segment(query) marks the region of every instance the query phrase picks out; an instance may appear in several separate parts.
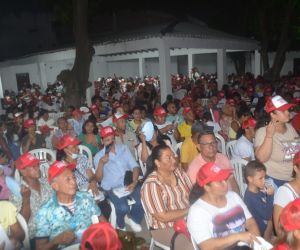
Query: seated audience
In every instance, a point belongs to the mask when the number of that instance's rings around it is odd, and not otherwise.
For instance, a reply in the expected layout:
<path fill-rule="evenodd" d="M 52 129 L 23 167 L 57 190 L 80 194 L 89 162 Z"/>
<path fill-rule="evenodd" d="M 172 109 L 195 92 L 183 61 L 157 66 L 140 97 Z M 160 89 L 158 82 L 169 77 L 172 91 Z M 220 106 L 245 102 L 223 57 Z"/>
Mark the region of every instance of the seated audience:
<path fill-rule="evenodd" d="M 13 161 L 8 161 L 8 159 L 5 153 L 0 149 L 0 200 L 8 200 L 10 195 L 10 192 L 7 186 L 6 181 L 6 176 L 10 176 L 13 175 L 14 171 L 14 166 Z"/>
<path fill-rule="evenodd" d="M 59 117 L 57 121 L 58 129 L 54 131 L 54 133 L 52 139 L 52 143 L 53 147 L 57 147 L 56 146 L 59 141 L 59 139 L 65 135 L 69 135 L 73 137 L 77 136 L 72 126 L 70 125 L 65 117 Z"/>
<path fill-rule="evenodd" d="M 172 150 L 167 145 L 159 145 L 154 147 L 150 156 L 147 162 L 148 167 L 147 176 L 141 190 L 141 198 L 144 205 L 145 211 L 149 219 L 152 237 L 157 241 L 167 246 L 170 246 L 172 237 L 174 233 L 173 225 L 175 221 L 186 217 L 188 212 L 189 206 L 188 198 L 192 185 L 188 177 L 177 165 L 175 156 Z M 176 239 L 175 246 L 178 246 L 174 249 L 193 249 L 190 242 L 183 236 Z"/>
<path fill-rule="evenodd" d="M 13 153 L 10 148 L 9 145 L 8 139 L 6 135 L 7 131 L 7 127 L 5 122 L 0 121 L 0 148 L 4 151 L 8 158 L 12 160 L 14 159 L 13 154 Z"/>
<path fill-rule="evenodd" d="M 199 122 L 195 122 L 192 126 L 192 136 L 185 139 L 181 146 L 180 155 L 181 165 L 183 169 L 187 171 L 189 165 L 196 157 L 199 153 L 199 149 L 197 148 L 198 142 L 198 138 L 200 134 L 201 133 L 208 127 L 204 125 L 205 124 Z"/>
<path fill-rule="evenodd" d="M 127 222 L 134 231 L 138 232 L 142 230 L 140 224 L 143 218 L 143 210 L 140 197 L 140 189 L 141 187 L 138 180 L 140 169 L 126 144 L 115 144 L 115 133 L 112 127 L 102 127 L 100 133 L 104 147 L 104 148 L 95 155 L 94 160 L 94 164 L 96 166 L 96 181 L 101 182 L 101 186 L 108 196 L 110 200 L 114 205 L 116 210 L 117 224 L 118 228 L 125 231 L 125 216 L 128 214 Z M 116 190 L 121 187 L 124 191 L 128 191 L 128 194 L 119 196 Z M 135 200 L 135 204 L 132 205 L 131 210 L 128 204 L 128 198 L 131 198 Z"/>
<path fill-rule="evenodd" d="M 69 121 L 76 134 L 76 136 L 80 135 L 82 132 L 83 125 L 85 121 L 84 116 L 83 118 L 84 113 L 79 109 L 75 109 L 72 113 L 72 117 Z"/>
<path fill-rule="evenodd" d="M 181 115 L 177 114 L 177 109 L 176 104 L 172 101 L 170 101 L 167 105 L 166 109 L 168 113 L 166 119 L 166 121 L 174 124 L 178 124 L 178 125 L 182 123 L 183 121 L 183 117 Z"/>
<path fill-rule="evenodd" d="M 273 228 L 272 217 L 273 204 L 274 196 L 274 187 L 269 183 L 265 180 L 266 174 L 266 169 L 264 165 L 258 161 L 251 161 L 245 166 L 244 173 L 244 178 L 247 184 L 247 189 L 244 195 L 244 201 L 255 220 L 259 228 L 261 236 L 268 241 L 270 242 Z"/>
<path fill-rule="evenodd" d="M 137 133 L 138 133 L 142 125 L 145 121 L 142 117 L 142 108 L 138 106 L 135 106 L 132 110 L 131 114 L 133 118 L 133 119 L 128 121 L 128 127 L 132 132 Z"/>
<path fill-rule="evenodd" d="M 53 149 L 52 142 L 52 132 L 54 129 L 55 128 L 51 128 L 46 125 L 42 125 L 44 126 L 39 127 L 39 130 L 44 137 L 45 139 L 46 148 L 51 149 Z"/>
<path fill-rule="evenodd" d="M 260 233 L 257 225 L 241 198 L 235 193 L 228 190 L 227 180 L 231 174 L 231 169 L 223 169 L 213 162 L 208 162 L 201 167 L 196 177 L 197 181 L 190 194 L 190 200 L 191 206 L 188 213 L 187 224 L 191 236 L 201 250 L 212 249 L 229 249 L 241 241 L 246 243 L 250 246 Z"/>
<path fill-rule="evenodd" d="M 21 197 L 11 194 L 10 199 L 13 204 L 17 207 L 17 211 L 22 214 L 28 225 L 29 235 L 30 240 L 32 249 L 35 249 L 36 225 L 34 220 L 36 215 L 42 204 L 50 199 L 52 195 L 52 190 L 48 183 L 46 179 L 41 177 L 40 165 L 40 161 L 34 156 L 27 152 L 22 155 L 17 159 L 16 164 L 16 168 L 20 173 L 22 177 L 21 186 L 22 184 L 21 193 Z"/>
<path fill-rule="evenodd" d="M 250 117 L 250 113 L 248 109 L 240 109 L 237 113 L 236 111 L 236 116 L 233 116 L 233 121 L 232 119 L 231 125 L 229 129 L 229 139 L 231 140 L 235 140 L 237 139 L 236 136 L 239 129 L 242 125 L 242 123 Z"/>
<path fill-rule="evenodd" d="M 294 128 L 289 123 L 289 113 L 288 109 L 294 105 L 288 103 L 280 96 L 275 96 L 268 99 L 265 106 L 265 109 L 268 115 L 270 122 L 256 131 L 254 143 L 256 158 L 266 166 L 267 170 L 267 175 L 273 179 L 277 187 L 279 187 L 292 179 L 293 166 L 292 162 L 293 156 L 297 151 L 297 147 L 295 147 L 295 139 L 298 135 Z"/>
<path fill-rule="evenodd" d="M 82 132 L 78 137 L 82 145 L 87 146 L 90 150 L 93 156 L 98 152 L 101 144 L 101 139 L 99 134 L 98 133 L 98 128 L 95 122 L 91 120 L 86 120 L 83 125 Z"/>
<path fill-rule="evenodd" d="M 21 249 L 21 241 L 23 241 L 25 236 L 25 234 L 21 226 L 17 220 L 17 210 L 16 208 L 11 202 L 7 201 L 0 201 L 0 232 L 1 230 L 3 234 L 4 232 L 8 238 L 8 242 L 6 242 L 4 236 L 0 237 L 0 249 Z"/>
<path fill-rule="evenodd" d="M 272 249 L 274 250 L 295 250 L 300 249 L 300 237 L 299 233 L 300 229 L 300 223 L 299 219 L 300 215 L 300 199 L 296 199 L 288 204 L 282 211 L 279 221 L 281 230 L 281 234 L 277 240 L 278 244 Z"/>
<path fill-rule="evenodd" d="M 123 144 L 127 145 L 134 158 L 135 156 L 135 147 L 137 146 L 138 142 L 136 133 L 132 132 L 128 127 L 127 122 L 126 124 L 126 119 L 128 115 L 120 112 L 116 112 L 113 117 L 113 122 L 115 125 L 116 131 L 115 129 L 116 134 L 115 141 L 117 144 Z"/>
<path fill-rule="evenodd" d="M 188 168 L 187 173 L 192 183 L 196 183 L 196 177 L 199 170 L 205 163 L 210 162 L 214 162 L 223 169 L 228 169 L 232 170 L 231 164 L 229 160 L 226 156 L 222 154 L 217 152 L 217 141 L 214 134 L 211 129 L 205 129 L 199 134 L 197 147 L 200 153 L 198 155 L 191 163 Z M 239 189 L 234 176 L 230 176 L 228 181 L 230 190 L 234 191 L 239 193 Z"/>
<path fill-rule="evenodd" d="M 37 126 L 38 128 L 42 126 L 47 125 L 49 127 L 54 126 L 55 121 L 53 119 L 49 118 L 49 114 L 48 110 L 44 110 L 42 109 L 39 114 L 37 122 Z"/>
<path fill-rule="evenodd" d="M 36 234 L 36 248 L 45 250 L 50 249 L 62 248 L 76 242 L 80 242 L 82 234 L 92 223 L 92 216 L 94 215 L 99 216 L 99 221 L 105 221 L 104 217 L 101 216 L 101 212 L 90 194 L 83 192 L 77 192 L 76 180 L 72 171 L 76 164 L 70 164 L 60 161 L 55 161 L 50 167 L 48 171 L 48 180 L 55 193 L 49 200 L 40 207 L 36 216 L 35 221 L 37 227 Z"/>
<path fill-rule="evenodd" d="M 182 113 L 184 120 L 181 124 L 179 124 L 177 128 L 180 136 L 180 139 L 183 140 L 187 138 L 192 136 L 192 134 L 191 129 L 193 124 L 195 120 L 195 116 L 194 112 L 191 107 L 186 107 L 184 108 Z"/>
<path fill-rule="evenodd" d="M 282 209 L 290 202 L 300 197 L 300 150 L 299 152 L 295 154 L 293 161 L 293 173 L 292 175 L 294 179 L 291 181 L 279 187 L 279 188 L 275 195 L 274 199 L 273 220 L 274 225 L 277 235 L 280 235 L 281 230 L 279 224 L 279 219 Z"/>
<path fill-rule="evenodd" d="M 256 121 L 252 118 L 250 117 L 242 123 L 241 127 L 238 132 L 237 139 L 237 141 L 234 146 L 232 152 L 232 158 L 235 159 L 243 159 L 248 161 L 253 160 L 255 160 L 255 157 L 253 144 L 253 140 L 255 136 L 255 131 Z"/>
<path fill-rule="evenodd" d="M 24 121 L 24 125 L 23 125 L 26 131 L 26 135 L 23 138 L 21 144 L 23 154 L 31 150 L 41 148 L 45 148 L 46 146 L 45 139 L 43 135 L 36 133 L 36 125 L 35 120 L 31 119 L 28 119 Z"/>

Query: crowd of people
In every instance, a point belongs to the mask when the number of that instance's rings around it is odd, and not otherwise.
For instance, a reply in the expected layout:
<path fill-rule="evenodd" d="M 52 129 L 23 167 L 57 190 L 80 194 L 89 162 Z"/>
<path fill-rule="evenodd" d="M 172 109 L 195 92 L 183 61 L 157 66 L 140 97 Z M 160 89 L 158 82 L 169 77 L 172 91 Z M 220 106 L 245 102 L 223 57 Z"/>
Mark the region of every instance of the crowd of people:
<path fill-rule="evenodd" d="M 300 138 L 300 77 L 284 76 L 275 86 L 260 76 L 256 78 L 251 74 L 228 75 L 228 82 L 218 91 L 216 75 L 199 74 L 195 67 L 189 77 L 179 74 L 172 77 L 173 95 L 169 95 L 164 103 L 160 103 L 160 86 L 159 77 L 131 78 L 102 78 L 95 82 L 95 95 L 90 106 L 73 107 L 64 105 L 65 96 L 63 84 L 59 82 L 49 86 L 43 95 L 38 85 L 27 86 L 16 95 L 6 90 L 2 105 L 6 112 L 0 122 L 0 230 L 7 239 L 0 243 L 0 249 L 4 249 L 9 244 L 11 248 L 21 249 L 24 238 L 24 231 L 16 216 L 21 215 L 27 223 L 31 249 L 60 249 L 73 244 L 81 244 L 81 249 L 122 249 L 122 243 L 118 238 L 118 232 L 131 230 L 138 233 L 143 230 L 141 223 L 145 217 L 152 238 L 161 244 L 177 249 L 193 249 L 195 244 L 201 249 L 251 249 L 257 244 L 271 243 L 278 249 L 300 249 L 300 196 Z M 45 148 L 52 150 L 57 156 L 45 172 L 32 150 Z M 240 192 L 241 186 L 235 177 L 231 160 L 244 159 L 247 163 L 242 170 L 247 188 L 245 193 Z M 226 143 L 234 142 L 230 156 L 221 152 L 218 137 L 222 137 Z M 184 232 L 175 237 L 177 221 L 184 223 Z M 86 146 L 91 156 L 79 152 L 79 145 Z M 116 219 L 115 225 L 110 224 L 113 212 Z M 19 190 L 11 187 L 14 182 L 18 182 Z"/>

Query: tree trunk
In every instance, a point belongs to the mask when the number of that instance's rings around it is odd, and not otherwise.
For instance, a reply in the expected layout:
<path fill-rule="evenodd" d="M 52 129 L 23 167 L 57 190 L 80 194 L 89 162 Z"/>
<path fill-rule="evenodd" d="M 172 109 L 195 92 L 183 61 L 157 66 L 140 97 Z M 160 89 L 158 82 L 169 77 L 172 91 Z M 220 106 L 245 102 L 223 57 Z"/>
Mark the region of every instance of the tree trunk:
<path fill-rule="evenodd" d="M 79 106 L 85 101 L 85 95 L 88 84 L 90 65 L 92 58 L 94 52 L 92 47 L 90 46 L 88 38 L 88 26 L 87 22 L 88 4 L 88 0 L 73 0 L 73 29 L 75 40 L 75 44 L 76 52 L 75 59 L 73 67 L 71 71 L 62 71 L 60 75 L 63 80 L 64 84 L 66 88 L 66 95 L 65 99 L 66 103 L 66 106 L 70 105 Z"/>
<path fill-rule="evenodd" d="M 288 37 L 289 29 L 292 16 L 295 7 L 295 3 L 294 0 L 289 0 L 287 4 L 287 5 L 283 22 L 281 30 L 280 38 L 276 53 L 276 54 L 271 70 L 271 76 L 273 81 L 279 79 L 281 70 L 284 63 L 286 51 L 290 43 L 290 39 Z"/>

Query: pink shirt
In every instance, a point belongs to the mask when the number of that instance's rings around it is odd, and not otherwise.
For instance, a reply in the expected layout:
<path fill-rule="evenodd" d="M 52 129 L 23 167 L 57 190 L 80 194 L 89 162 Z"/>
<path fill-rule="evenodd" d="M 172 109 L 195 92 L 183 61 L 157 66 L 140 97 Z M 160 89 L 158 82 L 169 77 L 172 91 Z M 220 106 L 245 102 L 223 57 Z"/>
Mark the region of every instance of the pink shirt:
<path fill-rule="evenodd" d="M 207 163 L 202 157 L 201 152 L 190 164 L 187 171 L 188 176 L 189 176 L 192 183 L 193 184 L 195 184 L 196 180 L 196 177 L 199 170 L 205 163 Z M 228 158 L 224 155 L 220 153 L 217 153 L 216 155 L 216 159 L 215 161 L 216 165 L 224 169 L 232 169 L 232 167 Z"/>

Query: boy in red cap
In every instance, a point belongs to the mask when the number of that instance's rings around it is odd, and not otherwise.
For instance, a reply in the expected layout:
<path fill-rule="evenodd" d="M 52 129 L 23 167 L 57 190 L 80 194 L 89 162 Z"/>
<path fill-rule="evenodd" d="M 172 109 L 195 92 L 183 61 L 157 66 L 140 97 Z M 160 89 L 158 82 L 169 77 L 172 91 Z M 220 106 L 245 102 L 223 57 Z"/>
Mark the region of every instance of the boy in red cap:
<path fill-rule="evenodd" d="M 26 121 L 25 119 L 23 126 L 27 133 L 23 138 L 21 144 L 23 154 L 31 150 L 41 148 L 45 148 L 46 146 L 45 140 L 44 136 L 41 135 L 36 133 L 36 124 L 35 120 L 31 119 L 27 119 Z"/>
<path fill-rule="evenodd" d="M 167 113 L 163 107 L 160 106 L 155 108 L 153 113 L 154 121 L 154 126 L 155 124 L 161 133 L 166 135 L 170 138 L 173 149 L 176 145 L 178 143 L 175 141 L 180 139 L 180 136 L 177 128 L 177 124 L 168 122 L 166 120 Z"/>
<path fill-rule="evenodd" d="M 36 215 L 42 204 L 48 200 L 52 195 L 52 190 L 48 183 L 46 179 L 41 176 L 40 165 L 40 161 L 30 153 L 25 153 L 19 157 L 16 161 L 16 168 L 20 173 L 22 177 L 21 188 L 21 195 L 20 197 L 14 194 L 11 195 L 10 199 L 12 203 L 16 206 L 19 213 L 24 217 L 28 224 L 29 233 L 29 237 L 31 241 L 32 248 L 34 249 L 35 240 L 36 234 L 36 224 L 34 220 Z"/>
<path fill-rule="evenodd" d="M 37 249 L 51 249 L 62 248 L 73 243 L 82 241 L 81 240 L 82 233 L 92 224 L 92 216 L 98 216 L 100 221 L 105 221 L 105 220 L 101 213 L 92 196 L 86 192 L 77 192 L 76 180 L 72 171 L 76 165 L 72 164 L 68 164 L 62 161 L 56 161 L 49 167 L 48 174 L 48 181 L 55 193 L 47 202 L 42 205 L 37 214 L 36 219 L 37 230 L 36 235 L 37 238 L 36 243 Z"/>
<path fill-rule="evenodd" d="M 104 148 L 95 155 L 94 160 L 94 165 L 96 168 L 96 178 L 98 182 L 101 182 L 102 189 L 106 191 L 110 200 L 114 204 L 116 211 L 117 223 L 117 227 L 122 230 L 125 230 L 125 214 L 129 214 L 127 222 L 135 232 L 140 232 L 142 228 L 141 228 L 140 224 L 143 218 L 143 210 L 140 195 L 140 190 L 141 186 L 138 182 L 139 172 L 140 174 L 140 168 L 131 153 L 127 145 L 115 143 L 115 132 L 112 127 L 109 126 L 101 128 L 100 134 Z M 135 200 L 135 204 L 132 205 L 131 210 L 128 204 L 128 196 Z M 122 195 L 117 191 L 121 189 L 122 191 Z"/>

